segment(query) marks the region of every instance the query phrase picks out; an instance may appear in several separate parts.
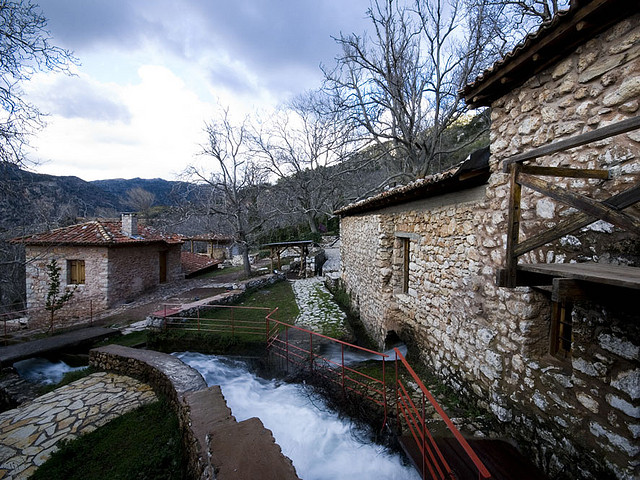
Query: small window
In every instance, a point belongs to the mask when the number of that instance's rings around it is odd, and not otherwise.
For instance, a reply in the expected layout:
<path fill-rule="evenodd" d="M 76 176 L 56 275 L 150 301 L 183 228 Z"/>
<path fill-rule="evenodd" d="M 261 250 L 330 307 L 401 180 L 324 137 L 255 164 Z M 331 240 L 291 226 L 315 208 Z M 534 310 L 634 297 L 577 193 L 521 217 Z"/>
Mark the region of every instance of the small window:
<path fill-rule="evenodd" d="M 408 293 L 409 287 L 409 276 L 410 254 L 410 238 L 402 238 L 402 250 L 403 254 L 402 273 L 402 293 Z"/>
<path fill-rule="evenodd" d="M 67 260 L 67 268 L 68 284 L 73 284 L 77 285 L 81 284 L 85 284 L 85 260 Z"/>
<path fill-rule="evenodd" d="M 572 348 L 572 304 L 568 302 L 554 302 L 552 308 L 552 319 L 550 345 L 551 354 L 561 358 L 569 358 L 571 354 Z"/>

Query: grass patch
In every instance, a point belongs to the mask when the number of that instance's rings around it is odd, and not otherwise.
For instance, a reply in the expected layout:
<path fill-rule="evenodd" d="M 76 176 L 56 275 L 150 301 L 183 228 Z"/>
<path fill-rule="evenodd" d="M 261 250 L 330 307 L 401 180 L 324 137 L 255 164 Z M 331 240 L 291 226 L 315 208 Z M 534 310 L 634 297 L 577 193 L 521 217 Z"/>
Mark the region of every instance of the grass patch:
<path fill-rule="evenodd" d="M 293 324 L 299 314 L 299 310 L 295 298 L 291 285 L 288 281 L 281 281 L 262 289 L 249 292 L 245 295 L 237 305 L 251 307 L 266 307 L 272 310 L 278 307 L 278 311 L 275 316 L 276 319 L 285 323 Z"/>
<path fill-rule="evenodd" d="M 299 313 L 290 282 L 282 281 L 261 289 L 248 292 L 234 305 L 245 307 L 264 307 L 268 310 L 247 310 L 237 309 L 232 312 L 230 308 L 212 306 L 201 311 L 200 322 L 196 319 L 190 319 L 188 329 L 178 326 L 162 331 L 150 332 L 148 336 L 148 347 L 165 352 L 182 351 L 198 351 L 203 353 L 226 354 L 263 354 L 265 347 L 265 317 L 268 312 L 278 307 L 275 319 L 287 323 L 294 323 Z M 221 322 L 230 325 L 232 314 L 237 327 L 232 335 L 230 331 L 226 333 L 206 331 L 215 329 L 220 330 Z M 250 325 L 244 322 L 252 323 L 255 334 L 242 333 L 242 328 Z M 199 323 L 200 331 L 196 331 Z"/>
<path fill-rule="evenodd" d="M 234 267 L 228 267 L 220 269 L 220 268 L 207 272 L 201 275 L 196 276 L 195 278 L 214 278 L 222 275 L 236 273 L 243 272 L 243 266 L 236 266 Z"/>
<path fill-rule="evenodd" d="M 177 417 L 166 401 L 159 401 L 142 407 L 115 419 L 106 425 L 90 433 L 72 441 L 64 442 L 60 450 L 54 453 L 51 458 L 40 467 L 30 479 L 36 480 L 123 480 L 128 479 L 153 480 L 157 479 L 176 480 L 185 478 L 179 427 Z"/>
<path fill-rule="evenodd" d="M 265 347 L 264 337 L 243 335 L 219 334 L 206 332 L 188 331 L 177 329 L 170 329 L 166 331 L 150 332 L 148 346 L 153 350 L 170 353 L 176 351 L 195 351 L 208 354 L 229 355 L 264 355 Z"/>
<path fill-rule="evenodd" d="M 141 331 L 131 332 L 131 333 L 107 339 L 100 342 L 95 345 L 97 347 L 109 345 L 113 344 L 125 346 L 130 347 L 134 347 L 145 344 L 147 341 L 147 333 L 146 329 Z"/>

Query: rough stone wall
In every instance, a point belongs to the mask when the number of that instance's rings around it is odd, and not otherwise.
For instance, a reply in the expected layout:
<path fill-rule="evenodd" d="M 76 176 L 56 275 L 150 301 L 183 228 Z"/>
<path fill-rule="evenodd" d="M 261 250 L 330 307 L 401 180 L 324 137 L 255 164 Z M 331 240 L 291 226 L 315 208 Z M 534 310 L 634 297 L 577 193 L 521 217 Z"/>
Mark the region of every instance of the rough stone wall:
<path fill-rule="evenodd" d="M 474 200 L 428 205 L 413 205 L 341 219 L 343 273 L 342 278 L 371 334 L 382 343 L 386 330 L 394 329 L 419 347 L 423 360 L 451 385 L 493 413 L 553 478 L 597 478 L 602 468 L 612 469 L 618 478 L 637 478 L 640 449 L 640 346 L 637 310 L 619 310 L 585 302 L 576 304 L 572 316 L 574 328 L 573 358 L 562 361 L 548 354 L 551 304 L 547 294 L 528 288 L 507 289 L 496 287 L 495 274 L 504 267 L 509 190 L 508 175 L 501 172 L 503 159 L 560 138 L 571 136 L 636 115 L 640 106 L 640 16 L 635 16 L 595 38 L 558 64 L 541 73 L 496 102 L 492 112 L 492 174 L 483 196 Z M 551 179 L 555 183 L 603 199 L 638 182 L 640 173 L 640 132 L 636 131 L 534 161 L 536 165 L 610 169 L 614 178 L 608 181 Z M 638 239 L 601 221 L 582 231 L 524 256 L 523 262 L 603 261 L 638 266 Z M 574 210 L 524 190 L 523 195 L 523 237 L 556 224 Z M 410 238 L 409 290 L 402 294 L 402 255 L 397 232 Z"/>
<path fill-rule="evenodd" d="M 392 290 L 390 283 L 392 270 L 391 265 L 391 259 L 393 251 L 393 230 L 389 231 L 380 221 L 380 217 L 376 215 L 369 216 L 349 217 L 341 219 L 341 259 L 348 258 L 348 268 L 342 268 L 342 279 L 350 295 L 353 306 L 365 320 L 371 335 L 382 343 L 387 330 L 386 325 L 388 317 L 390 294 Z"/>
<path fill-rule="evenodd" d="M 167 249 L 165 244 L 156 244 L 113 248 L 109 250 L 109 267 L 108 271 L 109 281 L 108 300 L 109 306 L 134 299 L 141 293 L 157 286 L 160 282 L 160 251 L 166 252 L 166 281 L 171 282 L 184 278 L 180 262 L 180 245 L 172 246 Z"/>
<path fill-rule="evenodd" d="M 32 309 L 42 309 L 45 303 L 49 287 L 49 278 L 47 272 L 47 266 L 54 257 L 60 268 L 61 289 L 75 287 L 67 284 L 67 260 L 85 260 L 85 284 L 77 286 L 71 301 L 63 309 L 56 313 L 57 318 L 75 317 L 85 315 L 89 315 L 91 310 L 96 311 L 107 308 L 108 264 L 107 248 L 95 247 L 86 247 L 81 249 L 65 246 L 51 247 L 26 246 L 26 278 L 27 308 Z"/>
<path fill-rule="evenodd" d="M 160 392 L 169 400 L 178 417 L 182 436 L 183 447 L 187 461 L 189 477 L 196 479 L 214 479 L 213 469 L 207 457 L 206 446 L 201 444 L 191 428 L 190 408 L 184 397 L 187 393 L 207 389 L 206 383 L 200 374 L 174 357 L 156 352 L 140 351 L 126 347 L 112 345 L 97 349 L 90 350 L 90 365 L 101 370 L 112 371 L 131 376 L 147 383 Z"/>

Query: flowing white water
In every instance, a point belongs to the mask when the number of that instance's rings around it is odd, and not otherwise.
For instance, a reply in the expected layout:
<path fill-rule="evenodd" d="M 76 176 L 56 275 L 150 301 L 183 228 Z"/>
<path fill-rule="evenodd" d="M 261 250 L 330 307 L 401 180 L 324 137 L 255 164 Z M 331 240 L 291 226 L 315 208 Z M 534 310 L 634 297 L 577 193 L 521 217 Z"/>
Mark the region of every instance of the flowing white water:
<path fill-rule="evenodd" d="M 313 395 L 306 386 L 262 379 L 251 373 L 244 362 L 217 356 L 194 353 L 177 353 L 178 357 L 201 373 L 209 385 L 220 385 L 228 405 L 236 419 L 240 421 L 257 416 L 272 433 L 284 454 L 292 460 L 299 477 L 305 480 L 373 479 L 406 480 L 418 479 L 419 475 L 411 466 L 404 465 L 400 456 L 390 453 L 385 449 L 360 437 L 350 423 L 339 418 L 337 414 L 327 408 L 321 398 Z"/>
<path fill-rule="evenodd" d="M 13 365 L 19 376 L 31 382 L 47 385 L 51 384 L 55 384 L 61 381 L 63 377 L 67 372 L 79 370 L 86 368 L 86 366 L 76 367 L 72 367 L 62 361 L 53 361 L 43 358 L 36 357 L 17 362 Z"/>

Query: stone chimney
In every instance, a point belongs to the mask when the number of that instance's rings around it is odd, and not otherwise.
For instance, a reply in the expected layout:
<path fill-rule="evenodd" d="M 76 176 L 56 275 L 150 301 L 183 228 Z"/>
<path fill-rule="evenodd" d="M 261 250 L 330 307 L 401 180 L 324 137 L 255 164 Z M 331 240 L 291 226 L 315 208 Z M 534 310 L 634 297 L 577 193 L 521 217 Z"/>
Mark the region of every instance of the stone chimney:
<path fill-rule="evenodd" d="M 134 213 L 122 213 L 122 233 L 130 237 L 138 236 L 138 232 L 137 215 Z"/>

